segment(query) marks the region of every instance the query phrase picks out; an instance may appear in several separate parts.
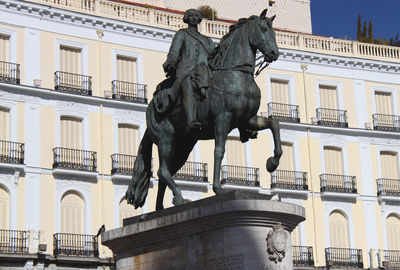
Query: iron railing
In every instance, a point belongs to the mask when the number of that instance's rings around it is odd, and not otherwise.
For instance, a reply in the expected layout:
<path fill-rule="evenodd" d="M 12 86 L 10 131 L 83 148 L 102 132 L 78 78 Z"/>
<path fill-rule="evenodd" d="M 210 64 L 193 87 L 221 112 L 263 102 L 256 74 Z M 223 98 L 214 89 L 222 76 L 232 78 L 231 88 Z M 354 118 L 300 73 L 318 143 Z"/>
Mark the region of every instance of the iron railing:
<path fill-rule="evenodd" d="M 0 82 L 10 83 L 15 84 L 20 84 L 20 65 L 15 63 L 0 61 Z"/>
<path fill-rule="evenodd" d="M 259 168 L 244 167 L 240 166 L 224 165 L 225 166 L 221 166 L 221 183 L 224 184 L 229 184 L 247 186 L 252 186 L 256 187 L 260 186 L 259 179 Z"/>
<path fill-rule="evenodd" d="M 289 189 L 294 190 L 308 190 L 307 176 L 307 172 L 293 171 L 281 170 L 277 170 L 272 173 L 271 174 L 271 188 Z"/>
<path fill-rule="evenodd" d="M 133 174 L 134 163 L 136 159 L 136 156 L 132 155 L 120 154 L 113 154 L 112 156 L 111 154 L 112 165 L 111 174 L 134 175 Z"/>
<path fill-rule="evenodd" d="M 296 266 L 314 266 L 313 251 L 313 247 L 309 246 L 293 246 L 292 249 L 293 260 L 293 264 Z"/>
<path fill-rule="evenodd" d="M 325 254 L 326 262 L 327 266 L 334 266 L 358 268 L 363 268 L 363 262 L 362 251 L 361 249 L 339 248 L 331 248 L 331 247 L 325 249 Z"/>
<path fill-rule="evenodd" d="M 377 114 L 377 113 L 372 115 L 373 121 L 373 126 L 375 130 L 388 131 L 396 132 L 400 132 L 400 116 L 398 115 L 393 115 Z"/>
<path fill-rule="evenodd" d="M 53 168 L 57 168 L 70 169 L 85 171 L 91 171 L 95 172 L 97 167 L 97 153 L 92 151 L 88 151 L 75 149 L 72 149 L 60 147 L 55 147 L 57 148 L 53 148 Z"/>
<path fill-rule="evenodd" d="M 55 90 L 58 91 L 70 93 L 83 95 L 87 95 L 92 96 L 92 80 L 91 76 L 77 74 L 59 71 L 55 71 Z"/>
<path fill-rule="evenodd" d="M 132 102 L 147 103 L 148 99 L 147 98 L 147 85 L 143 84 L 133 83 L 115 80 L 113 80 L 112 83 L 112 98 L 115 99 L 123 100 Z"/>
<path fill-rule="evenodd" d="M 321 192 L 332 192 L 353 193 L 357 193 L 356 178 L 355 176 L 342 175 L 330 174 L 321 174 L 320 176 Z"/>
<path fill-rule="evenodd" d="M 377 196 L 400 196 L 400 179 L 390 179 L 380 178 L 376 180 L 377 182 Z"/>
<path fill-rule="evenodd" d="M 0 229 L 0 253 L 13 253 L 24 254 L 28 253 L 28 232 L 26 231 L 10 230 L 6 230 Z"/>
<path fill-rule="evenodd" d="M 268 108 L 268 117 L 271 118 L 276 119 L 280 121 L 295 122 L 300 122 L 299 113 L 299 107 L 298 105 L 294 105 L 278 103 L 271 102 L 267 104 Z"/>
<path fill-rule="evenodd" d="M 66 233 L 57 233 L 53 235 L 53 243 L 54 247 L 53 252 L 54 256 L 60 256 L 58 255 L 69 256 L 99 257 L 98 244 L 98 237 L 93 235 L 89 235 Z"/>
<path fill-rule="evenodd" d="M 0 140 L 0 162 L 5 163 L 19 164 L 23 164 L 24 162 L 24 144 L 22 143 L 6 141 Z"/>
<path fill-rule="evenodd" d="M 400 269 L 400 251 L 398 250 L 383 250 L 383 259 L 386 265 L 386 268 L 384 269 Z"/>
<path fill-rule="evenodd" d="M 193 162 L 191 162 L 187 161 L 182 167 L 173 177 L 174 179 L 179 180 L 193 181 L 200 182 L 208 182 L 207 169 L 207 163 Z"/>
<path fill-rule="evenodd" d="M 345 110 L 330 109 L 322 108 L 317 108 L 316 111 L 318 121 L 317 124 L 320 125 L 330 126 L 341 127 L 348 127 L 347 118 L 347 111 Z"/>

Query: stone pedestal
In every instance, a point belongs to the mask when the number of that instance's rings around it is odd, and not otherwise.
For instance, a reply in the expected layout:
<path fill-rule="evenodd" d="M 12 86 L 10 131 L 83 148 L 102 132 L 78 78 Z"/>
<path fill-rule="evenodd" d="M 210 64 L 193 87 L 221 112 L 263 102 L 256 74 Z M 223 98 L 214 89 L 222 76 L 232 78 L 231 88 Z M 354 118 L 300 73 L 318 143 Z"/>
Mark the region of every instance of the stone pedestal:
<path fill-rule="evenodd" d="M 269 200 L 269 196 L 233 191 L 228 193 L 143 215 L 125 219 L 123 227 L 105 232 L 102 237 L 103 244 L 111 248 L 116 257 L 116 266 L 118 270 L 260 270 L 274 269 L 287 270 L 293 269 L 291 237 L 290 233 L 299 223 L 305 219 L 305 211 L 303 207 L 293 204 Z"/>

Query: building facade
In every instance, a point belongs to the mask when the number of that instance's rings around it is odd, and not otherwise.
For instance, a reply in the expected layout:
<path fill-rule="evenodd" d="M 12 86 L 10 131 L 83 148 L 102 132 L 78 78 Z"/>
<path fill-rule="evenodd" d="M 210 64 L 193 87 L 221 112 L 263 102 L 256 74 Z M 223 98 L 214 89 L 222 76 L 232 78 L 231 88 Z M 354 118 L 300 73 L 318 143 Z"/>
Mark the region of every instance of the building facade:
<path fill-rule="evenodd" d="M 138 145 L 145 130 L 145 111 L 157 84 L 164 79 L 162 66 L 175 32 L 186 25 L 182 22 L 183 13 L 139 4 L 100 0 L 32 0 L 28 1 L 0 0 L 0 264 L 1 269 L 19 268 L 40 269 L 113 267 L 112 254 L 95 235 L 103 223 L 107 230 L 121 226 L 123 218 L 155 210 L 158 156 L 153 150 L 153 177 L 147 202 L 142 209 L 134 210 L 123 198 L 129 182 Z M 282 141 L 284 150 L 279 169 L 271 175 L 265 169 L 266 158 L 273 152 L 272 137 L 268 130 L 259 132 L 258 139 L 241 144 L 237 130 L 232 131 L 227 142 L 221 177 L 225 189 L 240 189 L 268 195 L 279 194 L 281 200 L 305 206 L 307 218 L 292 234 L 295 267 L 314 267 L 393 268 L 400 265 L 400 52 L 399 48 L 310 35 L 311 29 L 302 33 L 280 30 L 275 31 L 281 57 L 255 79 L 262 92 L 262 100 L 259 114 L 280 120 Z M 195 147 L 186 164 L 175 176 L 187 202 L 213 195 L 211 183 L 214 141 L 201 141 Z M 230 22 L 202 20 L 199 30 L 217 42 L 229 29 Z M 172 193 L 166 193 L 164 205 L 172 206 Z M 295 3 L 310 5 L 309 1 L 291 0 Z M 291 1 L 275 0 L 272 5 Z M 292 29 L 294 21 L 284 28 Z"/>

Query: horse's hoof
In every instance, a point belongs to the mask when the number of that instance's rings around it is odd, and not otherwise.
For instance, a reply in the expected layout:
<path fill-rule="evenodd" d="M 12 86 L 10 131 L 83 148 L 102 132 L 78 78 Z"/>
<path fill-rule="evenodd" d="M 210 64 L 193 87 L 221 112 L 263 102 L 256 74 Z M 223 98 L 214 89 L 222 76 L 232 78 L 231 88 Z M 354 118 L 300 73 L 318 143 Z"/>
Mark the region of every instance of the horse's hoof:
<path fill-rule="evenodd" d="M 184 200 L 182 196 L 180 195 L 176 195 L 178 196 L 174 196 L 173 201 L 173 205 L 175 206 L 184 204 Z"/>
<path fill-rule="evenodd" d="M 271 158 L 268 158 L 266 165 L 267 171 L 271 173 L 274 171 L 275 171 L 279 164 L 279 160 L 273 157 L 269 157 Z"/>

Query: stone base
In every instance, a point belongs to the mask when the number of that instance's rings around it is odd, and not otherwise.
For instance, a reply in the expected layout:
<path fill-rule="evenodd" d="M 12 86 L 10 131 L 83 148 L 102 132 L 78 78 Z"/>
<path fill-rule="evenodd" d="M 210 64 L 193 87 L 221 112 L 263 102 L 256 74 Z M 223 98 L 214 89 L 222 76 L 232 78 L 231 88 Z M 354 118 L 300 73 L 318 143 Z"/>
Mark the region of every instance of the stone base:
<path fill-rule="evenodd" d="M 285 270 L 293 269 L 292 257 L 291 238 L 290 232 L 305 218 L 305 211 L 303 207 L 293 204 L 269 200 L 269 196 L 238 191 L 231 192 L 140 216 L 124 219 L 124 227 L 105 232 L 102 236 L 102 243 L 111 248 L 116 257 L 116 266 L 118 270 L 262 270 L 276 269 Z"/>

